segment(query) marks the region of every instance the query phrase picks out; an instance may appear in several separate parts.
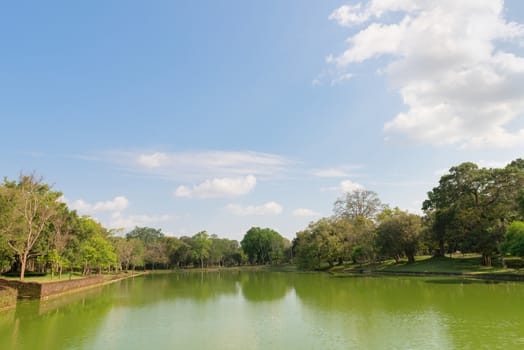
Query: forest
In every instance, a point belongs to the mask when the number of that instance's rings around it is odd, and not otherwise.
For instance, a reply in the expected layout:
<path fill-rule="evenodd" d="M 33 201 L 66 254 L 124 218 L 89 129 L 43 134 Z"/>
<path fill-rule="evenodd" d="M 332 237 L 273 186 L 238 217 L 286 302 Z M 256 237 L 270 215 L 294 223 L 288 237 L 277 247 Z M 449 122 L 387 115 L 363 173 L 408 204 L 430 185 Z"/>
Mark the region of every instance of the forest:
<path fill-rule="evenodd" d="M 414 261 L 418 255 L 442 256 L 455 253 L 478 253 L 484 266 L 491 266 L 493 257 L 500 257 L 504 265 L 507 256 L 524 257 L 524 159 L 516 159 L 503 168 L 482 168 L 470 161 L 453 167 L 441 177 L 438 185 L 429 191 L 422 207 L 423 216 L 385 205 L 374 191 L 360 190 L 346 193 L 335 201 L 332 215 L 311 223 L 290 242 L 279 233 L 269 228 L 251 227 L 240 242 L 202 231 L 190 236 L 177 237 L 164 234 L 159 228 L 137 227 L 124 234 L 121 230 L 108 230 L 91 217 L 81 216 L 62 201 L 62 195 L 36 175 L 22 175 L 15 181 L 5 179 L 0 188 L 0 272 L 19 275 L 22 281 L 26 274 L 47 273 L 60 279 L 65 271 L 86 274 L 120 270 L 223 267 L 231 266 L 293 263 L 304 269 L 313 269 L 347 263 L 358 264 L 383 261 L 387 259 Z"/>

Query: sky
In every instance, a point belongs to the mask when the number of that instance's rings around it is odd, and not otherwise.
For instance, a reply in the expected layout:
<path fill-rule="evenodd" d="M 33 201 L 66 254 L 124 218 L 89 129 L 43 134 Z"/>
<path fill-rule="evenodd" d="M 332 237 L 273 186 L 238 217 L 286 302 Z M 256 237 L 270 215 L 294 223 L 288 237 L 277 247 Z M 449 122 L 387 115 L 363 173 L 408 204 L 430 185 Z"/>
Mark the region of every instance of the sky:
<path fill-rule="evenodd" d="M 483 167 L 500 167 L 524 155 L 524 2 L 517 0 L 389 0 L 345 1 L 289 0 L 115 1 L 31 1 L 3 3 L 0 14 L 0 175 L 14 180 L 21 174 L 36 173 L 61 193 L 68 206 L 123 234 L 138 225 L 159 228 L 167 235 L 191 236 L 200 231 L 239 240 L 251 226 L 270 227 L 291 239 L 310 222 L 332 214 L 333 202 L 345 193 L 360 189 L 374 190 L 385 204 L 419 214 L 426 195 L 450 167 L 469 160 Z"/>

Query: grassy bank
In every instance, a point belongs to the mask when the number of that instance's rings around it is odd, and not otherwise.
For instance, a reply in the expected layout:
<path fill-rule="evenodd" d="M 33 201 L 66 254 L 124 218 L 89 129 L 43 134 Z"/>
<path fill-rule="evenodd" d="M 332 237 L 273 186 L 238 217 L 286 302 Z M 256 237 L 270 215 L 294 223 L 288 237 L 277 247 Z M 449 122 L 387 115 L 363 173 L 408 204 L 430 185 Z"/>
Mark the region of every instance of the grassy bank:
<path fill-rule="evenodd" d="M 462 255 L 457 255 L 442 257 L 420 256 L 416 257 L 416 262 L 410 264 L 405 260 L 397 263 L 393 260 L 387 260 L 381 263 L 365 264 L 354 264 L 337 266 L 329 270 L 335 272 L 346 272 L 367 271 L 371 272 L 426 273 L 434 274 L 438 273 L 449 274 L 466 274 L 471 275 L 494 274 L 524 275 L 524 268 L 503 268 L 500 259 L 494 259 L 491 267 L 482 266 L 480 255 L 472 254 L 466 254 Z"/>
<path fill-rule="evenodd" d="M 84 275 L 80 273 L 75 272 L 71 274 L 65 272 L 60 279 L 56 273 L 53 277 L 50 273 L 43 276 L 26 276 L 23 282 L 33 282 L 43 284 L 47 283 L 81 279 L 94 276 L 96 275 Z M 123 271 L 116 273 L 106 273 L 102 274 L 104 280 L 109 281 L 115 279 L 126 277 L 130 277 L 134 275 L 139 275 L 145 273 L 142 271 L 133 271 L 124 272 Z M 17 281 L 21 278 L 14 276 L 8 276 L 0 275 L 0 278 L 8 280 Z"/>

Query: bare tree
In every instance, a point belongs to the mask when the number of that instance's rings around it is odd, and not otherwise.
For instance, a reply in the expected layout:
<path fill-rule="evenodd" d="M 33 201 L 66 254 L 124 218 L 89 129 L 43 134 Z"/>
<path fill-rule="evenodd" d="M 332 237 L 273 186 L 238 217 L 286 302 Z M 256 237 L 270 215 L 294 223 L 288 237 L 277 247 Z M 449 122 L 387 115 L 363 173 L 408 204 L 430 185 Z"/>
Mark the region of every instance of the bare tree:
<path fill-rule="evenodd" d="M 368 190 L 357 190 L 347 193 L 342 197 L 336 200 L 334 204 L 334 211 L 335 217 L 353 220 L 359 218 L 365 218 L 370 220 L 374 219 L 376 214 L 380 212 L 385 207 L 380 200 L 378 196 L 375 192 Z"/>

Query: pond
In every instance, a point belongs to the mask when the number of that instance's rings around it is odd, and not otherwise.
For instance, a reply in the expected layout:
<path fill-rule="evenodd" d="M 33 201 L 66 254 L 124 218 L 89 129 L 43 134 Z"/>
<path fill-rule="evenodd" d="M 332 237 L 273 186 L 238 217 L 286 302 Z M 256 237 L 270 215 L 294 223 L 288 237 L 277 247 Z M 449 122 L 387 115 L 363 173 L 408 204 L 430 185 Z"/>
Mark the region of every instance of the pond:
<path fill-rule="evenodd" d="M 193 349 L 498 349 L 524 349 L 524 283 L 487 283 L 482 281 L 442 278 L 348 276 L 338 277 L 322 273 L 296 273 L 229 271 L 203 273 L 197 272 L 154 274 L 121 281 L 111 285 L 46 301 L 20 302 L 17 308 L 0 313 L 0 349 Z"/>

